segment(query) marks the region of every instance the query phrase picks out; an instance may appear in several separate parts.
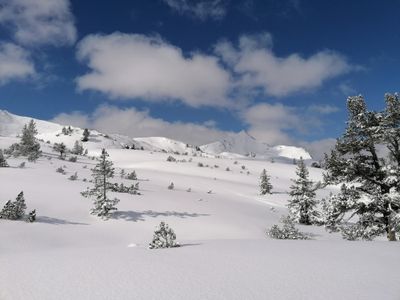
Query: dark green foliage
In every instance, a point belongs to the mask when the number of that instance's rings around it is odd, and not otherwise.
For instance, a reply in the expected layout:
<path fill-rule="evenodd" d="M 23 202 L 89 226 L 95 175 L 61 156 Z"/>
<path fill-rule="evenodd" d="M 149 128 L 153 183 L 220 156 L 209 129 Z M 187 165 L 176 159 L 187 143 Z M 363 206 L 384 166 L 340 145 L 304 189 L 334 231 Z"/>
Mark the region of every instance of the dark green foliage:
<path fill-rule="evenodd" d="M 319 187 L 312 182 L 309 178 L 309 173 L 307 168 L 302 157 L 298 160 L 296 173 L 297 177 L 295 180 L 291 180 L 295 183 L 290 187 L 289 195 L 291 196 L 288 205 L 290 215 L 293 219 L 301 224 L 308 225 L 313 224 L 317 222 L 318 214 L 316 207 L 317 203 L 315 190 Z"/>
<path fill-rule="evenodd" d="M 260 176 L 260 191 L 261 195 L 270 194 L 272 191 L 273 186 L 272 185 L 270 182 L 270 177 L 265 169 L 264 168 Z"/>
<path fill-rule="evenodd" d="M 15 147 L 14 151 L 14 155 L 18 155 L 27 156 L 28 161 L 35 161 L 41 156 L 40 145 L 35 138 L 38 133 L 35 122 L 32 120 L 27 124 L 25 125 L 23 129 L 20 143 L 13 146 Z"/>
<path fill-rule="evenodd" d="M 137 176 L 135 171 L 131 171 L 133 172 L 127 174 L 126 179 L 133 180 L 137 180 Z"/>
<path fill-rule="evenodd" d="M 0 167 L 9 167 L 9 166 L 3 154 L 3 150 L 1 148 L 0 151 Z"/>
<path fill-rule="evenodd" d="M 84 153 L 84 149 L 82 145 L 79 141 L 75 141 L 73 148 L 71 151 L 72 154 L 78 155 L 82 155 Z"/>
<path fill-rule="evenodd" d="M 109 183 L 108 187 L 110 191 L 114 192 L 123 193 L 127 193 L 135 195 L 139 194 L 139 182 L 135 183 L 137 184 L 131 184 L 130 186 L 126 186 L 122 183 L 119 184 L 115 183 Z"/>
<path fill-rule="evenodd" d="M 283 225 L 281 229 L 278 225 L 273 225 L 270 230 L 268 230 L 267 234 L 272 238 L 277 239 L 306 240 L 311 238 L 308 234 L 300 232 L 295 226 L 294 221 L 291 217 L 287 216 L 282 218 L 282 221 Z"/>
<path fill-rule="evenodd" d="M 351 220 L 344 220 L 343 215 L 347 213 L 350 217 L 354 216 L 354 225 L 359 233 L 361 228 L 368 232 L 373 232 L 376 236 L 385 231 L 389 240 L 396 240 L 396 231 L 398 234 L 400 223 L 400 115 L 400 101 L 398 95 L 385 94 L 386 108 L 380 112 L 368 111 L 363 96 L 349 97 L 347 103 L 349 113 L 346 130 L 342 136 L 338 139 L 334 149 L 329 156 L 326 156 L 326 170 L 325 179 L 328 184 L 345 184 L 348 189 L 352 189 L 352 195 L 345 195 L 341 201 L 332 201 L 333 208 L 329 209 L 334 213 L 328 216 L 329 223 L 345 223 Z M 341 197 L 345 194 L 342 188 Z"/>
<path fill-rule="evenodd" d="M 149 244 L 149 248 L 152 249 L 166 248 L 179 247 L 179 245 L 176 241 L 176 236 L 174 232 L 165 222 L 161 222 L 159 226 L 156 229 L 154 233 L 152 242 Z"/>
<path fill-rule="evenodd" d="M 63 159 L 65 158 L 65 156 L 67 149 L 66 145 L 63 143 L 55 143 L 53 147 L 53 149 L 55 152 L 59 152 L 60 154 L 60 158 Z"/>
<path fill-rule="evenodd" d="M 110 189 L 109 179 L 114 177 L 114 171 L 113 164 L 108 158 L 109 156 L 105 149 L 103 149 L 98 163 L 92 170 L 93 183 L 93 187 L 82 193 L 82 195 L 86 197 L 90 197 L 94 198 L 94 207 L 91 211 L 91 213 L 100 217 L 104 218 L 108 218 L 112 210 L 116 210 L 118 209 L 114 206 L 120 201 L 116 198 L 112 199 L 108 198 L 107 193 Z"/>
<path fill-rule="evenodd" d="M 26 208 L 26 206 L 23 192 L 20 192 L 17 197 L 15 201 L 11 201 L 11 200 L 7 201 L 7 202 L 0 213 L 0 218 L 5 219 L 12 220 L 16 220 L 20 219 L 24 216 Z"/>
<path fill-rule="evenodd" d="M 83 134 L 83 136 L 81 140 L 83 142 L 87 142 L 89 140 L 90 132 L 87 128 L 85 128 Z"/>

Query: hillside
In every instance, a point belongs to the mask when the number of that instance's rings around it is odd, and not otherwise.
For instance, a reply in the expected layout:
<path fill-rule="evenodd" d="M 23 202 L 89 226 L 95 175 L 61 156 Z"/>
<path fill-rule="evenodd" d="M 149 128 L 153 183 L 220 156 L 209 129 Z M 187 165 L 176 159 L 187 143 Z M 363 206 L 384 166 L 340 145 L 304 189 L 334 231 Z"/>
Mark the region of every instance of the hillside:
<path fill-rule="evenodd" d="M 287 213 L 288 190 L 295 175 L 295 165 L 287 163 L 241 159 L 173 154 L 178 162 L 167 162 L 168 153 L 151 151 L 135 151 L 117 148 L 115 141 L 95 132 L 91 138 L 89 156 L 79 156 L 76 163 L 58 159 L 50 144 L 41 141 L 44 156 L 35 163 L 26 162 L 26 168 L 17 168 L 24 158 L 7 158 L 10 168 L 0 168 L 0 206 L 23 190 L 28 208 L 38 210 L 36 223 L 0 220 L 0 254 L 0 299 L 163 299 L 391 299 L 396 300 L 400 294 L 397 272 L 400 266 L 397 244 L 385 243 L 382 238 L 372 242 L 349 242 L 316 226 L 298 226 L 303 231 L 312 234 L 313 240 L 307 241 L 273 240 L 266 235 L 266 230 L 279 222 L 280 217 Z M 127 172 L 136 171 L 141 195 L 114 193 L 110 194 L 120 199 L 117 210 L 108 221 L 104 221 L 90 214 L 92 200 L 82 197 L 80 193 L 90 186 L 90 170 L 96 162 L 91 156 L 98 156 L 106 141 L 110 141 L 109 155 L 116 168 L 113 182 L 129 184 L 133 182 L 119 177 L 121 168 Z M 155 226 L 165 220 L 176 232 L 181 248 L 162 250 L 148 250 Z M 273 186 L 273 195 L 259 196 L 259 175 L 264 167 L 268 170 Z M 42 137 L 55 138 L 68 142 L 81 135 L 80 129 L 74 129 L 72 136 L 57 136 L 58 128 L 53 132 L 41 133 Z M 151 141 L 151 147 L 158 143 L 164 148 L 169 143 L 174 151 L 183 145 L 157 138 Z M 18 139 L 13 137 L 0 137 L 0 148 L 5 148 Z M 337 191 L 337 187 L 330 187 L 318 191 L 318 199 Z M 321 169 L 310 168 L 311 180 L 322 180 Z M 65 175 L 55 172 L 61 165 L 66 171 Z M 172 191 L 166 188 L 171 182 L 176 186 Z M 77 171 L 78 180 L 68 180 Z"/>
<path fill-rule="evenodd" d="M 90 149 L 111 148 L 116 149 L 127 148 L 142 149 L 150 151 L 187 154 L 193 154 L 202 152 L 211 156 L 223 156 L 228 158 L 245 157 L 261 160 L 289 160 L 302 158 L 306 159 L 312 159 L 307 151 L 301 148 L 290 146 L 279 146 L 271 147 L 258 141 L 243 131 L 237 134 L 228 136 L 224 140 L 197 147 L 178 141 L 163 137 L 155 137 L 133 138 L 117 134 L 107 134 L 101 133 L 95 130 L 91 130 L 89 141 L 85 143 L 85 148 Z M 55 123 L 34 119 L 38 129 L 38 138 L 46 142 L 55 143 L 65 143 L 67 147 L 72 148 L 76 140 L 80 140 L 84 129 L 73 127 L 73 133 L 64 136 L 61 131 L 63 126 Z M 19 116 L 0 110 L 0 136 L 9 137 L 15 137 L 20 133 L 23 127 L 31 118 Z"/>

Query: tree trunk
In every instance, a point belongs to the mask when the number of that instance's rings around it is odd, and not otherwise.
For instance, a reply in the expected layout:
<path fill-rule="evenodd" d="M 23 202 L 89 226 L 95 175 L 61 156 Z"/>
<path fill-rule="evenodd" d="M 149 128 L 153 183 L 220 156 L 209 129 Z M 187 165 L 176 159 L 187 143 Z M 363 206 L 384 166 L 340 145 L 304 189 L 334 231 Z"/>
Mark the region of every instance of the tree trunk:
<path fill-rule="evenodd" d="M 389 229 L 389 231 L 387 235 L 388 241 L 394 241 L 398 240 L 396 238 L 396 234 L 395 230 Z"/>

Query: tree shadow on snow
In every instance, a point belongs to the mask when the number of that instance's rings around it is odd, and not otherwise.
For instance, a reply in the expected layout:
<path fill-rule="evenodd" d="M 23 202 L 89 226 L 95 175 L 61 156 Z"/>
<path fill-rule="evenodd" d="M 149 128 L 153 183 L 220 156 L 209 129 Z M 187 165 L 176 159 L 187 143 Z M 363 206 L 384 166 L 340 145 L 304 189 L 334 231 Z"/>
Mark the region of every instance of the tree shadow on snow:
<path fill-rule="evenodd" d="M 86 223 L 74 222 L 62 219 L 53 218 L 44 216 L 40 216 L 38 217 L 37 217 L 35 222 L 41 223 L 45 223 L 53 225 L 90 225 Z"/>
<path fill-rule="evenodd" d="M 194 217 L 209 216 L 209 214 L 203 214 L 183 212 L 169 211 L 162 212 L 158 212 L 150 210 L 146 210 L 148 211 L 141 211 L 143 212 L 135 211 L 117 211 L 112 214 L 110 218 L 115 219 L 122 219 L 126 221 L 131 221 L 135 222 L 140 221 L 144 221 L 146 216 L 147 217 L 152 217 L 154 218 L 160 216 L 167 217 L 171 216 L 174 217 L 183 218 Z"/>
<path fill-rule="evenodd" d="M 184 243 L 179 245 L 181 246 L 179 247 L 185 247 L 196 246 L 203 245 L 200 243 Z"/>

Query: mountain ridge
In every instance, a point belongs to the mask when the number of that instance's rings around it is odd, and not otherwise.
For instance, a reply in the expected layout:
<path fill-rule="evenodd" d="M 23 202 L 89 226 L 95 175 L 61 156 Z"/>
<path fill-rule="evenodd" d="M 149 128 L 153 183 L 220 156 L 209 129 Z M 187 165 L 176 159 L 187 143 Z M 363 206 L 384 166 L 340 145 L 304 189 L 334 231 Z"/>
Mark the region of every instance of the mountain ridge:
<path fill-rule="evenodd" d="M 198 146 L 186 144 L 186 143 L 165 137 L 130 137 L 118 134 L 107 134 L 99 132 L 96 130 L 91 130 L 89 141 L 85 143 L 85 147 L 90 150 L 102 148 L 116 148 L 141 149 L 151 151 L 164 152 L 180 154 L 190 154 L 203 153 L 207 155 L 228 157 L 229 158 L 245 157 L 262 160 L 281 159 L 298 159 L 301 157 L 305 159 L 311 159 L 311 155 L 303 148 L 292 146 L 283 145 L 271 146 L 265 143 L 259 141 L 244 130 L 234 134 L 229 134 L 221 140 Z M 83 129 L 71 126 L 72 132 L 68 135 L 64 135 L 61 131 L 64 126 L 53 122 L 22 116 L 16 115 L 4 110 L 0 110 L 0 136 L 15 137 L 21 132 L 24 125 L 33 119 L 37 125 L 38 133 L 37 137 L 45 142 L 56 143 L 64 142 L 68 147 L 72 148 L 74 143 L 82 137 Z"/>

